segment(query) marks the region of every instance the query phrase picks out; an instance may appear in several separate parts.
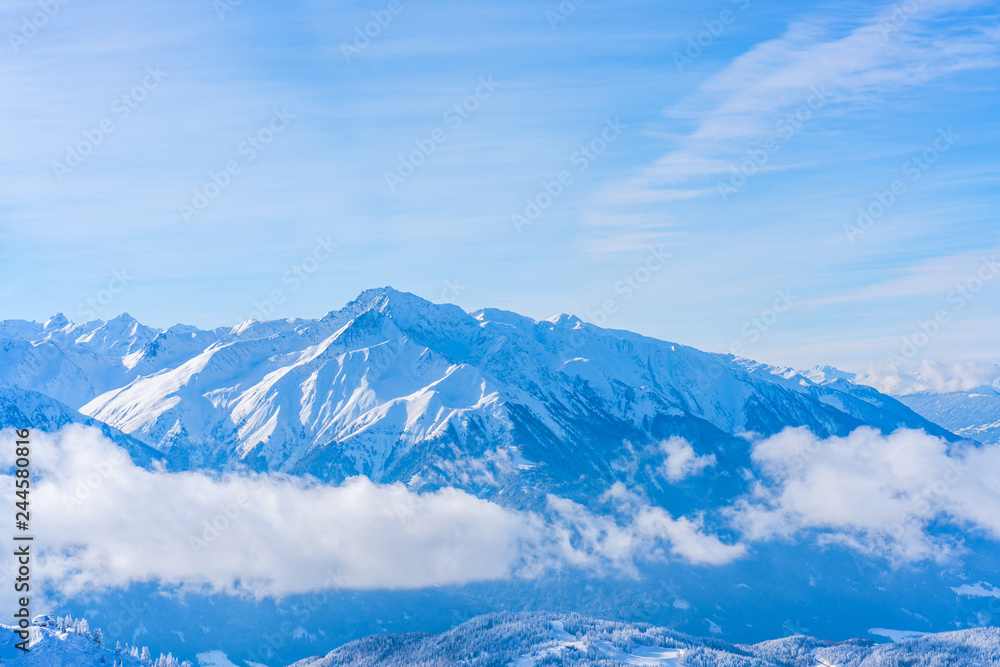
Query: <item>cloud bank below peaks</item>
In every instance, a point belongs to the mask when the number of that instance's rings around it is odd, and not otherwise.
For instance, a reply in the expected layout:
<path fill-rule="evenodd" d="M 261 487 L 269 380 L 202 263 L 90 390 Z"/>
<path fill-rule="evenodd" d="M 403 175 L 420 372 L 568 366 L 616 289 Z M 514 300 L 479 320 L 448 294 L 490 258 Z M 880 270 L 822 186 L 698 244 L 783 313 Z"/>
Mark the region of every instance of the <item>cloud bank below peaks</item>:
<path fill-rule="evenodd" d="M 749 493 L 731 505 L 716 508 L 714 518 L 729 522 L 740 543 L 711 533 L 701 515 L 675 517 L 618 481 L 591 507 L 551 494 L 540 512 L 508 508 L 452 487 L 420 493 L 399 484 L 376 484 L 361 476 L 335 486 L 279 474 L 222 474 L 149 470 L 135 466 L 123 451 L 91 427 L 69 426 L 54 434 L 33 433 L 32 527 L 41 552 L 36 571 L 48 588 L 68 595 L 147 580 L 196 590 L 276 597 L 326 588 L 407 589 L 532 577 L 567 568 L 600 576 L 638 576 L 641 563 L 671 561 L 717 567 L 746 556 L 754 543 L 781 540 L 796 543 L 836 544 L 897 563 L 926 560 L 943 561 L 960 555 L 970 539 L 1000 540 L 1000 448 L 950 443 L 919 431 L 901 429 L 887 436 L 865 426 L 846 436 L 820 439 L 804 428 L 792 428 L 752 443 Z M 715 460 L 696 456 L 688 442 L 678 439 L 663 442 L 665 481 L 694 478 L 712 485 Z M 6 433 L 0 447 L 8 471 L 13 448 Z"/>
<path fill-rule="evenodd" d="M 335 487 L 284 475 L 171 472 L 138 468 L 119 448 L 93 428 L 70 426 L 54 434 L 32 434 L 32 462 L 37 479 L 32 496 L 36 543 L 45 546 L 37 570 L 49 587 L 68 594 L 143 581 L 256 596 L 277 596 L 333 587 L 356 589 L 404 589 L 533 576 L 568 565 L 596 572 L 633 572 L 636 560 L 674 557 L 697 563 L 722 563 L 740 556 L 744 547 L 728 545 L 704 531 L 699 521 L 672 517 L 660 508 L 644 506 L 621 521 L 609 516 L 597 516 L 579 504 L 552 496 L 544 513 L 516 511 L 452 488 L 417 494 L 400 484 L 380 485 L 360 476 Z M 14 449 L 5 442 L 4 457 Z"/>
<path fill-rule="evenodd" d="M 946 531 L 941 535 L 931 530 L 932 525 L 948 525 L 968 531 L 968 535 L 1000 540 L 1000 448 L 953 444 L 920 431 L 901 429 L 887 436 L 865 426 L 846 436 L 821 440 L 804 428 L 790 428 L 777 435 L 754 444 L 751 455 L 759 473 L 753 493 L 728 511 L 750 541 L 791 537 L 812 530 L 822 542 L 844 543 L 866 554 L 884 556 L 896 561 L 947 560 L 963 549 L 960 539 Z"/>
<path fill-rule="evenodd" d="M 950 362 L 925 360 L 909 368 L 898 368 L 894 366 L 870 367 L 863 373 L 855 377 L 857 382 L 871 386 L 882 392 L 897 396 L 917 394 L 926 392 L 935 393 L 967 392 L 987 388 L 1000 392 L 1000 365 L 977 362 Z"/>

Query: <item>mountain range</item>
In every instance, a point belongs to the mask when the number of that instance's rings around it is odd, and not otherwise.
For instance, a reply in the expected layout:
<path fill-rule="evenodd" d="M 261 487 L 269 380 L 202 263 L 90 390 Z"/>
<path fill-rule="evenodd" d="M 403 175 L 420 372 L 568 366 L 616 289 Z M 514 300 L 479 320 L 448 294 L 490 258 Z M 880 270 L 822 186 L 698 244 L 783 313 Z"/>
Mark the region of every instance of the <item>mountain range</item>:
<path fill-rule="evenodd" d="M 449 487 L 505 507 L 543 514 L 552 498 L 575 501 L 593 514 L 577 537 L 594 527 L 617 534 L 609 503 L 640 497 L 642 505 L 692 522 L 667 525 L 703 526 L 729 543 L 742 538 L 728 511 L 759 496 L 766 473 L 754 455 L 755 444 L 795 429 L 819 439 L 886 436 L 907 428 L 936 436 L 958 452 L 994 442 L 987 391 L 890 396 L 864 384 L 862 378 L 827 367 L 801 372 L 589 324 L 568 314 L 541 321 L 493 308 L 471 312 L 387 288 L 371 290 L 320 318 L 245 322 L 232 328 L 149 327 L 124 314 L 111 320 L 76 323 L 59 314 L 43 322 L 0 321 L 0 426 L 54 431 L 68 424 L 90 425 L 130 453 L 136 464 L 155 470 L 264 473 L 310 477 L 332 486 L 359 475 L 421 493 Z M 830 638 L 858 636 L 873 627 L 902 627 L 928 632 L 995 624 L 996 542 L 980 527 L 964 529 L 959 521 L 928 527 L 965 557 L 944 567 L 934 559 L 901 564 L 844 538 L 793 532 L 778 539 L 751 541 L 737 560 L 710 566 L 655 554 L 637 570 L 613 573 L 562 570 L 532 579 L 484 582 L 414 592 L 418 601 L 398 591 L 342 591 L 279 651 L 282 665 L 315 653 L 324 640 L 341 642 L 378 632 L 444 628 L 488 611 L 541 609 L 652 623 L 735 641 L 756 641 L 792 631 Z M 108 619 L 137 599 L 157 607 L 122 635 L 143 631 L 157 651 L 224 648 L 245 660 L 254 648 L 248 639 L 309 599 L 294 595 L 280 604 L 218 595 L 155 595 L 154 581 L 142 587 L 64 601 L 66 611 Z M 401 637 L 389 649 L 424 654 L 429 638 Z M 363 653 L 343 654 L 343 661 L 308 664 L 370 664 Z M 191 633 L 178 644 L 176 630 L 196 622 L 206 633 Z M 347 610 L 353 615 L 351 625 L 336 624 Z"/>
<path fill-rule="evenodd" d="M 900 636 L 895 643 L 875 644 L 869 640 L 823 641 L 800 635 L 753 644 L 736 645 L 716 639 L 699 639 L 661 627 L 604 621 L 575 614 L 525 613 L 499 613 L 476 617 L 444 633 L 379 634 L 353 641 L 324 655 L 303 659 L 287 667 L 408 667 L 414 665 L 441 667 L 461 664 L 471 667 L 529 667 L 554 664 L 584 667 L 639 665 L 674 667 L 696 665 L 719 667 L 861 667 L 880 665 L 948 665 L 952 667 L 982 667 L 1000 662 L 1000 631 L 994 628 L 925 635 Z M 12 627 L 0 625 L 0 657 L 5 664 L 44 667 L 94 667 L 119 663 L 124 667 L 190 667 L 193 663 L 162 654 L 154 662 L 151 653 L 127 646 L 109 647 L 78 621 L 63 631 L 49 627 L 34 628 L 30 654 L 22 654 L 12 646 L 16 640 Z M 200 667 L 235 667 L 223 651 L 206 651 L 192 656 Z"/>
<path fill-rule="evenodd" d="M 510 484 L 584 499 L 607 489 L 617 477 L 613 462 L 633 458 L 641 478 L 645 453 L 672 435 L 688 439 L 699 456 L 715 456 L 721 469 L 746 463 L 748 438 L 772 435 L 789 426 L 804 426 L 820 437 L 847 434 L 865 424 L 887 433 L 904 426 L 955 440 L 960 438 L 894 398 L 842 379 L 815 381 L 806 374 L 589 324 L 567 314 L 540 321 L 493 308 L 468 313 L 453 305 L 438 305 L 387 287 L 365 292 L 345 307 L 314 320 L 249 321 L 230 329 L 201 330 L 183 324 L 160 330 L 142 324 L 126 314 L 105 322 L 72 323 L 59 314 L 42 323 L 8 320 L 0 324 L 0 395 L 27 391 L 48 398 L 50 415 L 30 420 L 39 428 L 56 427 L 70 420 L 100 424 L 158 453 L 173 469 L 239 469 L 306 474 L 334 483 L 361 473 L 378 482 L 402 481 L 419 488 L 456 484 L 468 476 L 468 465 L 485 457 L 506 463 L 501 472 Z M 664 491 L 648 475 L 635 481 L 656 497 Z"/>
<path fill-rule="evenodd" d="M 994 366 L 991 371 L 976 379 L 957 382 L 952 378 L 948 381 L 927 382 L 920 371 L 906 374 L 906 383 L 894 378 L 888 391 L 892 396 L 924 417 L 962 437 L 977 441 L 986 445 L 1000 445 L 1000 367 Z M 866 373 L 849 373 L 829 366 L 812 368 L 804 373 L 810 379 L 821 384 L 843 380 L 856 384 L 872 385 L 885 384 L 885 380 Z M 938 389 L 935 385 L 944 385 Z"/>

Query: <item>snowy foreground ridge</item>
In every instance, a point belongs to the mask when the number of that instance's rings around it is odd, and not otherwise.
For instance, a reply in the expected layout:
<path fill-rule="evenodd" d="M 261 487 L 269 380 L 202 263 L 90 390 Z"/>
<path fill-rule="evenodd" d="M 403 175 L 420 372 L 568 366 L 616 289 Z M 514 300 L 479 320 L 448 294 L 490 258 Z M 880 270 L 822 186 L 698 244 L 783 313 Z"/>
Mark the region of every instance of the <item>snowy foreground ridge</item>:
<path fill-rule="evenodd" d="M 633 625 L 592 619 L 573 614 L 567 616 L 544 613 L 498 613 L 474 618 L 443 634 L 376 635 L 346 644 L 324 656 L 297 661 L 293 667 L 365 667 L 378 665 L 393 667 L 464 665 L 468 667 L 532 667 L 536 665 L 668 665 L 700 667 L 863 667 L 921 666 L 980 667 L 1000 664 L 1000 628 L 987 628 L 935 634 L 889 644 L 874 645 L 869 641 L 823 642 L 801 635 L 749 645 L 736 645 L 717 640 L 698 639 L 667 629 L 643 624 Z M 92 633 L 60 632 L 54 628 L 36 628 L 29 656 L 13 649 L 13 628 L 0 625 L 0 657 L 5 665 L 32 665 L 38 667 L 97 667 L 101 665 L 176 667 L 184 663 L 171 656 L 150 657 L 147 652 L 101 646 Z M 229 667 L 233 664 L 219 650 L 194 656 L 190 664 L 202 667 Z"/>

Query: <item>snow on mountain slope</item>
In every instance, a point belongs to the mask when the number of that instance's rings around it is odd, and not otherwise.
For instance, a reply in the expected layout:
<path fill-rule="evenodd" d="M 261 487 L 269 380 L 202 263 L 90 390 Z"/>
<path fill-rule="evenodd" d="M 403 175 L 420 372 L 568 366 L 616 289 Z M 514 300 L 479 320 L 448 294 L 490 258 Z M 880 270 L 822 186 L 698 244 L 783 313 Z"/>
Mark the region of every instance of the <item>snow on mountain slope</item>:
<path fill-rule="evenodd" d="M 133 353 L 152 342 L 158 332 L 154 329 L 141 324 L 128 314 L 125 313 L 106 322 L 98 321 L 64 328 L 58 337 L 99 354 L 114 358 L 123 357 Z"/>
<path fill-rule="evenodd" d="M 124 314 L 107 322 L 97 321 L 80 324 L 71 323 L 60 313 L 41 324 L 16 320 L 0 321 L 0 380 L 43 393 L 76 409 L 106 389 L 125 383 L 125 369 L 121 361 L 122 357 L 133 353 L 155 339 L 155 330 L 140 324 L 129 315 Z"/>
<path fill-rule="evenodd" d="M 822 641 L 800 635 L 748 645 L 737 645 L 714 639 L 700 639 L 662 627 L 599 620 L 576 614 L 555 614 L 546 612 L 500 613 L 477 616 L 443 633 L 377 634 L 345 644 L 327 654 L 298 661 L 288 667 L 393 667 L 466 665 L 470 667 L 530 667 L 551 664 L 589 666 L 645 665 L 649 666 L 708 665 L 720 667 L 861 667 L 871 665 L 948 665 L 952 667 L 981 667 L 1000 664 L 1000 628 L 981 628 L 929 635 L 888 644 L 873 644 L 870 640 Z M 142 660 L 148 652 L 126 646 L 105 647 L 95 639 L 97 632 L 78 627 L 64 632 L 50 627 L 33 628 L 28 655 L 13 646 L 18 640 L 14 628 L 0 624 L 0 657 L 5 665 L 44 667 L 97 667 L 101 665 L 184 667 L 193 663 L 166 655 Z M 220 649 L 189 656 L 202 666 L 235 664 Z"/>
<path fill-rule="evenodd" d="M 899 396 L 898 400 L 917 412 L 952 430 L 957 435 L 991 445 L 1000 445 L 1000 392 L 997 388 L 986 386 L 967 392 L 952 392 L 943 394 L 921 393 Z"/>
<path fill-rule="evenodd" d="M 230 331 L 224 328 L 207 331 L 203 331 L 191 326 L 178 324 L 160 332 L 150 341 L 137 350 L 124 355 L 123 364 L 132 374 L 137 375 L 154 372 L 180 364 L 202 351 Z"/>
<path fill-rule="evenodd" d="M 962 437 L 990 445 L 1000 444 L 1000 378 L 989 379 L 996 371 L 980 370 L 980 377 L 976 378 L 967 373 L 965 377 L 942 377 L 943 371 L 934 364 L 926 363 L 923 372 L 897 373 L 888 378 L 875 374 L 852 374 L 829 367 L 815 368 L 803 374 L 819 384 L 834 384 L 838 381 L 847 381 L 858 384 L 884 387 L 897 400 L 927 419 Z M 934 375 L 928 378 L 922 377 L 925 373 Z M 959 363 L 957 371 L 964 370 Z"/>
<path fill-rule="evenodd" d="M 1 368 L 9 382 L 51 395 L 163 452 L 179 467 L 233 467 L 309 474 L 334 482 L 362 472 L 377 481 L 404 481 L 419 485 L 443 485 L 468 477 L 510 477 L 510 485 L 551 489 L 570 483 L 585 496 L 604 491 L 619 475 L 608 467 L 617 462 L 655 492 L 658 442 L 675 435 L 689 439 L 700 456 L 715 456 L 720 465 L 746 461 L 745 434 L 772 435 L 787 426 L 805 426 L 821 436 L 845 434 L 866 423 L 886 432 L 904 426 L 955 438 L 884 394 L 845 382 L 818 384 L 794 372 L 619 331 L 602 329 L 566 315 L 541 321 L 490 308 L 469 314 L 452 305 L 435 305 L 416 296 L 386 288 L 366 291 L 344 308 L 316 320 L 251 321 L 229 330 L 202 331 L 181 325 L 158 333 L 122 316 L 107 323 L 72 324 L 57 316 L 43 325 L 16 321 L 0 324 Z M 515 460 L 533 462 L 527 475 Z"/>
<path fill-rule="evenodd" d="M 988 628 L 938 634 L 892 644 L 873 645 L 871 641 L 824 642 L 800 635 L 753 645 L 735 645 L 717 640 L 696 638 L 659 627 L 596 620 L 574 614 L 563 616 L 544 613 L 499 613 L 475 618 L 443 634 L 376 635 L 347 644 L 322 657 L 301 660 L 291 667 L 350 667 L 422 665 L 439 666 L 462 664 L 471 667 L 499 665 L 522 667 L 550 664 L 587 666 L 596 665 L 699 665 L 719 667 L 798 667 L 938 664 L 959 667 L 978 667 L 1000 664 L 1000 629 Z"/>
<path fill-rule="evenodd" d="M 0 663 L 12 667 L 118 667 L 148 667 L 154 664 L 152 659 L 146 660 L 140 659 L 141 654 L 138 649 L 132 654 L 128 647 L 121 646 L 109 647 L 104 645 L 98 631 L 93 633 L 85 627 L 60 631 L 54 627 L 30 627 L 29 651 L 25 652 L 16 646 L 22 640 L 16 633 L 16 628 L 0 624 Z M 190 662 L 182 663 L 171 656 L 162 656 L 157 657 L 156 667 L 192 667 Z"/>
<path fill-rule="evenodd" d="M 15 429 L 28 428 L 55 431 L 69 424 L 79 424 L 99 428 L 104 436 L 125 449 L 138 465 L 147 465 L 164 457 L 159 452 L 112 427 L 95 419 L 84 416 L 56 400 L 37 392 L 23 389 L 0 381 L 0 429 Z"/>

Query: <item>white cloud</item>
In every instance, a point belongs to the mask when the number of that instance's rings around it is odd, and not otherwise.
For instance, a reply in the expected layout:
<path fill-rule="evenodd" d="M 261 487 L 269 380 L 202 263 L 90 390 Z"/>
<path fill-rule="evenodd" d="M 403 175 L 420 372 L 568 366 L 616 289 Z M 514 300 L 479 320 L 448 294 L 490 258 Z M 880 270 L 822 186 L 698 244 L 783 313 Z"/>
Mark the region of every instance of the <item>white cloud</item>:
<path fill-rule="evenodd" d="M 866 372 L 859 374 L 856 381 L 873 387 L 884 393 L 900 396 L 926 392 L 941 393 L 966 392 L 985 387 L 991 387 L 1000 391 L 1000 365 L 975 362 L 948 362 L 923 360 L 913 367 L 901 369 L 893 366 L 869 367 Z"/>
<path fill-rule="evenodd" d="M 861 551 L 886 555 L 899 560 L 946 559 L 962 546 L 928 532 L 931 522 L 942 521 L 973 528 L 973 532 L 1000 539 L 1000 448 L 981 448 L 952 444 L 919 431 L 901 429 L 885 437 L 874 429 L 863 427 L 846 436 L 821 440 L 804 428 L 791 428 L 753 445 L 752 456 L 762 475 L 752 497 L 730 510 L 733 519 L 749 539 L 760 540 L 792 536 L 804 530 L 818 530 L 822 540 L 846 543 Z"/>
<path fill-rule="evenodd" d="M 31 460 L 37 480 L 32 490 L 33 529 L 44 556 L 36 564 L 36 574 L 49 589 L 70 593 L 143 581 L 262 596 L 282 595 L 335 586 L 350 588 L 411 588 L 536 576 L 551 569 L 576 568 L 603 575 L 636 575 L 638 562 L 680 559 L 699 564 L 725 564 L 745 555 L 746 545 L 727 543 L 711 532 L 701 516 L 674 517 L 618 482 L 600 499 L 598 509 L 550 495 L 542 512 L 512 510 L 453 488 L 418 494 L 400 485 L 378 485 L 360 476 L 335 487 L 284 475 L 177 473 L 139 468 L 94 429 L 72 426 L 52 435 L 34 434 Z M 753 444 L 752 457 L 758 478 L 750 496 L 724 510 L 748 541 L 799 538 L 807 534 L 899 560 L 945 559 L 963 546 L 933 533 L 928 526 L 948 522 L 1000 540 L 1000 449 L 955 445 L 919 431 L 901 430 L 887 436 L 863 427 L 848 436 L 821 440 L 804 429 L 791 429 Z M 677 475 L 704 468 L 688 442 L 663 443 Z M 2 441 L 3 465 L 12 465 L 9 434 Z"/>
<path fill-rule="evenodd" d="M 547 505 L 557 518 L 553 523 L 554 534 L 558 541 L 560 558 L 576 566 L 603 569 L 606 565 L 634 574 L 633 561 L 636 554 L 645 554 L 654 559 L 666 557 L 665 550 L 692 563 L 705 564 L 724 564 L 741 557 L 747 549 L 741 544 L 726 544 L 717 537 L 707 533 L 700 518 L 673 518 L 662 508 L 650 505 L 620 482 L 616 482 L 601 499 L 614 505 L 615 512 L 605 515 L 594 514 L 582 505 L 564 498 L 549 496 Z"/>
<path fill-rule="evenodd" d="M 1000 248 L 987 247 L 972 251 L 939 256 L 903 267 L 894 276 L 880 282 L 828 297 L 803 301 L 800 305 L 819 306 L 842 303 L 855 303 L 867 301 L 896 301 L 907 298 L 944 298 L 949 309 L 956 312 L 977 298 L 983 287 L 996 279 L 998 272 L 997 252 Z"/>
<path fill-rule="evenodd" d="M 535 575 L 547 569 L 576 566 L 598 571 L 634 572 L 633 560 L 675 557 L 701 563 L 727 562 L 741 555 L 744 547 L 728 545 L 705 533 L 699 519 L 673 518 L 663 510 L 645 505 L 622 488 L 620 496 L 630 503 L 630 513 L 602 517 L 567 499 L 550 497 L 547 513 L 511 510 L 450 487 L 418 495 L 400 484 L 378 485 L 360 476 L 335 487 L 284 475 L 177 473 L 139 468 L 95 429 L 71 426 L 53 435 L 35 434 L 32 439 L 32 466 L 37 479 L 32 490 L 33 528 L 44 555 L 36 571 L 52 588 L 70 593 L 144 580 L 262 596 L 288 594 L 337 585 L 349 588 L 413 588 Z M 9 436 L 4 438 L 4 464 L 12 465 Z"/>
<path fill-rule="evenodd" d="M 707 467 L 714 466 L 716 461 L 714 454 L 698 456 L 689 442 L 683 438 L 675 436 L 660 444 L 661 449 L 666 456 L 662 467 L 662 471 L 669 481 L 674 482 L 680 481 L 687 477 L 699 475 Z"/>
<path fill-rule="evenodd" d="M 1000 589 L 986 582 L 979 582 L 974 585 L 964 584 L 958 587 L 953 587 L 952 589 L 958 596 L 987 597 L 1000 598 Z"/>

